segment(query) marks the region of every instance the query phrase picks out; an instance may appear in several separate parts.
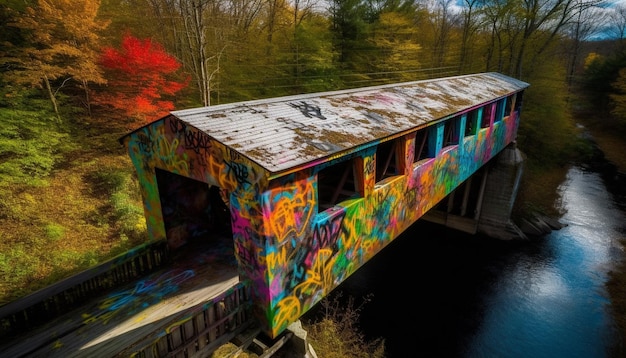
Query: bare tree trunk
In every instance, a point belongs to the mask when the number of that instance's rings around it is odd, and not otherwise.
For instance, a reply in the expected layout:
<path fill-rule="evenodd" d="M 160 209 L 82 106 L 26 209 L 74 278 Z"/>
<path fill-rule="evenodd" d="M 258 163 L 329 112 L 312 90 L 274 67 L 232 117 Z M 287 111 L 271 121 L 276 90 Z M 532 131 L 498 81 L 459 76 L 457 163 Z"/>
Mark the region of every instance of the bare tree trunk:
<path fill-rule="evenodd" d="M 476 6 L 480 6 L 481 3 L 477 0 L 465 0 L 465 7 L 462 14 L 463 18 L 463 27 L 461 43 L 461 49 L 459 65 L 459 74 L 465 73 L 468 69 L 472 67 L 472 47 L 470 43 L 473 38 L 476 31 L 481 26 L 475 19 L 475 15 L 474 10 Z"/>
<path fill-rule="evenodd" d="M 82 80 L 82 85 L 85 92 L 86 107 L 88 112 L 88 116 L 91 118 L 92 117 L 92 113 L 90 101 L 90 97 L 89 92 L 88 83 L 86 80 Z"/>
<path fill-rule="evenodd" d="M 516 57 L 515 72 L 515 77 L 522 78 L 523 66 L 527 48 L 533 36 L 542 28 L 548 26 L 548 36 L 543 40 L 539 46 L 533 46 L 534 52 L 530 64 L 537 59 L 537 56 L 543 53 L 553 41 L 564 26 L 571 23 L 575 8 L 575 0 L 554 0 L 548 3 L 541 3 L 537 0 L 525 0 L 523 3 L 522 13 L 524 24 L 524 30 L 518 52 Z"/>
<path fill-rule="evenodd" d="M 52 90 L 49 79 L 48 79 L 47 75 L 44 74 L 43 79 L 50 99 L 52 104 L 53 108 L 58 120 L 60 121 L 61 119 L 58 108 L 58 104 L 55 96 Z"/>

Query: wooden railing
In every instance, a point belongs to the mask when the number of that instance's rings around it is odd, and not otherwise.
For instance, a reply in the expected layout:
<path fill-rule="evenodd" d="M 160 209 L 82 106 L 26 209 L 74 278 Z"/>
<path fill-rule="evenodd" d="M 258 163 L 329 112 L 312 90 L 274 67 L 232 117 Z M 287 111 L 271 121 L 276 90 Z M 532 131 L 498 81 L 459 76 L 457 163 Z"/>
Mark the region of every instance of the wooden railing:
<path fill-rule="evenodd" d="M 208 357 L 218 348 L 229 341 L 249 327 L 254 327 L 255 322 L 250 314 L 251 302 L 249 292 L 249 281 L 242 281 L 229 290 L 207 302 L 198 305 L 182 312 L 168 319 L 168 323 L 141 341 L 129 347 L 118 356 L 135 357 Z"/>
<path fill-rule="evenodd" d="M 160 241 L 140 246 L 124 254 L 118 256 L 102 264 L 82 272 L 31 294 L 23 298 L 0 307 L 0 337 L 9 338 L 27 331 L 51 320 L 67 312 L 68 307 L 74 307 L 87 301 L 111 289 L 140 277 L 161 267 L 169 261 L 169 253 L 166 241 Z"/>

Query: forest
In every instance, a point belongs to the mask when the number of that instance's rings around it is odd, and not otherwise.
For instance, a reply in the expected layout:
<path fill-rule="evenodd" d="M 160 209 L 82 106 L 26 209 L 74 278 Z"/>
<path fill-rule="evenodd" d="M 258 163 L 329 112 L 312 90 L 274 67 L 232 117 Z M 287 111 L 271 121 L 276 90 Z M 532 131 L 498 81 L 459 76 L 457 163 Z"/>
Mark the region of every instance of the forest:
<path fill-rule="evenodd" d="M 530 83 L 525 98 L 517 144 L 527 157 L 525 173 L 514 214 L 519 218 L 534 211 L 556 216 L 557 189 L 569 164 L 588 159 L 592 148 L 580 135 L 580 123 L 612 138 L 623 138 L 626 133 L 626 8 L 599 0 L 124 0 L 2 0 L 0 9 L 0 306 L 117 255 L 147 240 L 139 191 L 130 160 L 118 140 L 124 134 L 173 110 L 280 96 L 361 87 L 481 72 L 496 71 Z"/>

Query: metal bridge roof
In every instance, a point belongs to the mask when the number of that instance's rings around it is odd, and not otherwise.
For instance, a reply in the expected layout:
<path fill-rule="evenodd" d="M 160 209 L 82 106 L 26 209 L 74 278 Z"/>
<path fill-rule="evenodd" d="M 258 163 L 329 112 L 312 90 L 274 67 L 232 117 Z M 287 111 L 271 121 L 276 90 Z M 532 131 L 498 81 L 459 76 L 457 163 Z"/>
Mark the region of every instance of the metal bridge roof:
<path fill-rule="evenodd" d="M 174 116 L 204 132 L 214 139 L 235 150 L 274 174 L 326 158 L 368 143 L 424 126 L 429 122 L 438 120 L 528 87 L 527 83 L 496 73 L 476 74 L 330 92 L 307 94 L 219 105 L 171 112 Z"/>

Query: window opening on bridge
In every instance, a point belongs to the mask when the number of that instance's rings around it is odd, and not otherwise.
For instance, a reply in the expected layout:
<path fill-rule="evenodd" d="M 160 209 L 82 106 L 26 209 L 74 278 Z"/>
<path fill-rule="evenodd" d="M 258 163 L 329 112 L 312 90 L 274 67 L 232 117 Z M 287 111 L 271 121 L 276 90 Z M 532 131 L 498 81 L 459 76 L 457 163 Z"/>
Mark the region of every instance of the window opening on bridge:
<path fill-rule="evenodd" d="M 430 143 L 431 129 L 426 128 L 418 131 L 417 130 L 415 142 L 414 159 L 414 163 L 424 160 L 430 159 L 435 157 L 434 148 L 431 149 L 432 144 Z"/>
<path fill-rule="evenodd" d="M 478 115 L 478 111 L 479 110 L 475 109 L 466 114 L 465 133 L 464 132 L 465 137 L 473 135 L 476 133 L 476 128 Z"/>
<path fill-rule="evenodd" d="M 482 114 L 480 126 L 482 128 L 487 128 L 490 126 L 490 122 L 491 114 L 493 107 L 491 103 L 486 105 L 482 108 Z"/>
<path fill-rule="evenodd" d="M 505 118 L 510 116 L 511 114 L 512 106 L 515 100 L 515 95 L 511 95 L 507 97 L 506 100 L 503 117 Z"/>
<path fill-rule="evenodd" d="M 398 169 L 398 165 L 396 153 L 396 149 L 398 141 L 397 140 L 393 140 L 387 142 L 379 143 L 377 147 L 376 154 L 376 183 L 386 178 L 397 175 L 399 174 Z"/>
<path fill-rule="evenodd" d="M 444 124 L 444 136 L 443 147 L 454 145 L 459 145 L 459 133 L 460 117 L 455 117 L 447 120 Z"/>
<path fill-rule="evenodd" d="M 522 105 L 523 91 L 522 91 L 515 94 L 514 109 L 515 112 L 519 112 L 519 109 L 520 111 Z"/>
<path fill-rule="evenodd" d="M 455 117 L 447 120 L 444 124 L 444 134 L 443 147 L 454 145 L 458 145 L 459 141 L 458 129 L 460 121 L 460 117 Z"/>
<path fill-rule="evenodd" d="M 508 98 L 503 98 L 498 101 L 496 105 L 496 111 L 494 119 L 494 123 L 502 120 L 505 114 L 505 107 L 506 103 L 508 100 Z"/>
<path fill-rule="evenodd" d="M 332 207 L 340 202 L 353 197 L 360 196 L 357 183 L 358 177 L 355 172 L 355 168 L 357 164 L 355 159 L 345 161 L 334 164 L 319 171 L 317 175 L 318 189 L 318 207 L 320 212 Z"/>

